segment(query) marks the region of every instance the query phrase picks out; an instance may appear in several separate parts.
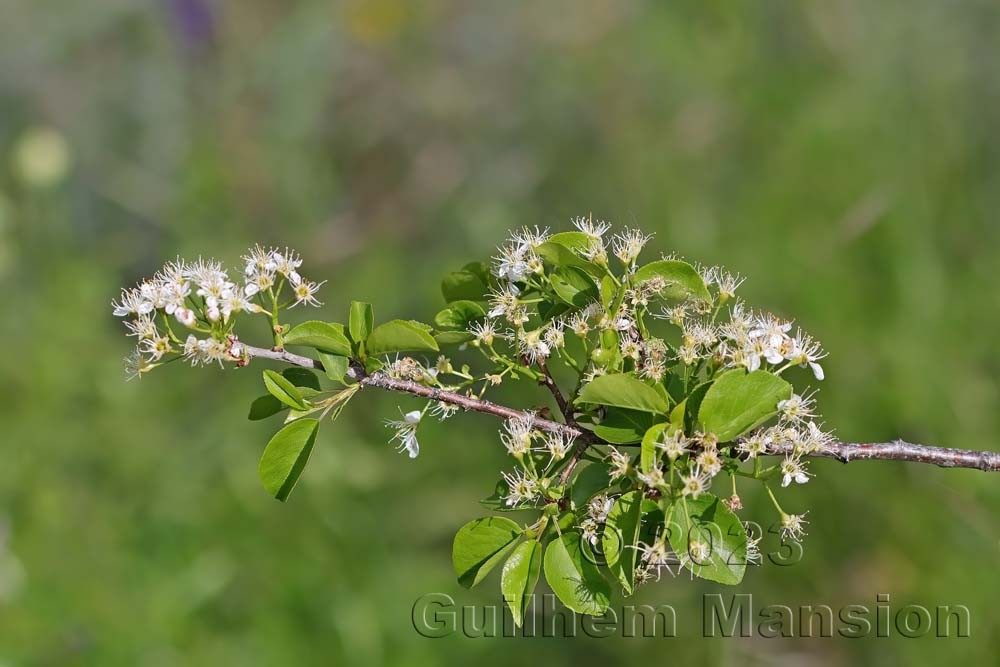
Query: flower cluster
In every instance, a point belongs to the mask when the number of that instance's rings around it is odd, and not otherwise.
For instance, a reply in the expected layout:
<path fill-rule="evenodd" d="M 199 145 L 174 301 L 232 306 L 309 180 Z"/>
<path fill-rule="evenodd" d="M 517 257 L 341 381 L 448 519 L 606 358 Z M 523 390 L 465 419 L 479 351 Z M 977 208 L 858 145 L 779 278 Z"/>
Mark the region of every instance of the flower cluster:
<path fill-rule="evenodd" d="M 302 304 L 320 305 L 314 296 L 320 285 L 303 279 L 298 272 L 302 262 L 294 251 L 255 246 L 242 258 L 245 266 L 242 284 L 233 280 L 219 261 L 203 258 L 190 262 L 179 258 L 164 265 L 153 277 L 122 291 L 119 299 L 112 303 L 113 315 L 126 319 L 127 336 L 135 336 L 138 342 L 135 351 L 125 360 L 128 377 L 137 377 L 168 361 L 182 358 L 194 365 L 239 361 L 243 356 L 234 331 L 234 316 L 241 313 L 264 314 L 274 319 L 281 308 Z M 286 303 L 279 303 L 282 289 L 287 283 L 293 294 Z"/>

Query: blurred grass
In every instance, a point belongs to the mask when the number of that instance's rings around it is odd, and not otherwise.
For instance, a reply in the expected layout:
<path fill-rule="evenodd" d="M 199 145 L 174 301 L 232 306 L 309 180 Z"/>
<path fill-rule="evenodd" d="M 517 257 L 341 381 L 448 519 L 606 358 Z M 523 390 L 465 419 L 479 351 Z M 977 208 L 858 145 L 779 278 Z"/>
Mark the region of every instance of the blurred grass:
<path fill-rule="evenodd" d="M 130 284 L 176 254 L 234 259 L 251 242 L 288 244 L 303 251 L 309 276 L 328 279 L 322 316 L 342 320 L 351 297 L 374 301 L 380 316 L 426 316 L 437 309 L 439 275 L 489 251 L 508 227 L 529 223 L 561 227 L 585 212 L 657 233 L 653 251 L 673 251 L 745 273 L 750 302 L 799 319 L 831 352 L 820 406 L 843 439 L 892 438 L 996 450 L 998 388 L 1000 141 L 999 9 L 994 2 L 559 2 L 528 4 L 375 1 L 347 3 L 177 0 L 70 3 L 5 0 L 0 11 L 0 283 L 7 300 L 1 320 L 5 465 L 0 466 L 0 660 L 5 664 L 374 664 L 678 662 L 835 665 L 992 664 L 1000 647 L 996 601 L 1000 492 L 990 475 L 884 463 L 815 463 L 816 480 L 787 494 L 813 519 L 802 564 L 754 570 L 741 588 L 763 604 L 874 604 L 875 593 L 890 593 L 895 604 L 966 604 L 972 612 L 972 639 L 701 640 L 700 596 L 717 588 L 681 578 L 648 589 L 645 600 L 677 607 L 681 637 L 674 640 L 424 640 L 410 627 L 410 606 L 424 592 L 445 591 L 464 604 L 499 601 L 492 579 L 484 591 L 460 591 L 449 569 L 450 539 L 488 491 L 503 460 L 490 421 L 470 415 L 425 435 L 422 457 L 412 462 L 392 453 L 379 419 L 396 411 L 395 397 L 367 395 L 325 433 L 290 504 L 275 504 L 258 486 L 255 463 L 273 425 L 245 422 L 246 405 L 259 391 L 256 372 L 167 370 L 125 385 L 118 361 L 129 349 L 107 306 L 120 285 Z M 748 501 L 756 518 L 767 518 L 759 497 Z"/>

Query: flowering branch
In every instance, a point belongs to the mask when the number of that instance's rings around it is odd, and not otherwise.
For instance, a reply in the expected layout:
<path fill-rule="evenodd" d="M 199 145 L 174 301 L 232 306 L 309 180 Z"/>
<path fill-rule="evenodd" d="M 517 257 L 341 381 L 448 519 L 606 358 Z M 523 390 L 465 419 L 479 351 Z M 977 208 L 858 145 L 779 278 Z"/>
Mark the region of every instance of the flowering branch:
<path fill-rule="evenodd" d="M 874 443 L 850 443 L 837 441 L 829 443 L 821 451 L 809 452 L 809 456 L 833 458 L 845 463 L 861 460 L 887 460 L 931 464 L 947 468 L 970 468 L 990 472 L 1000 471 L 1000 452 L 978 451 L 914 444 L 898 439 L 892 442 Z M 578 462 L 589 445 L 610 445 L 595 436 L 592 432 L 579 427 L 541 418 L 530 413 L 469 396 L 422 385 L 412 381 L 396 380 L 382 373 L 368 375 L 361 366 L 354 364 L 352 368 L 360 384 L 448 403 L 464 410 L 489 414 L 502 419 L 531 419 L 537 429 L 563 435 L 580 441 L 575 458 Z M 279 351 L 246 345 L 244 349 L 249 356 L 280 361 L 305 368 L 323 370 L 323 364 L 315 359 L 283 350 Z M 791 445 L 779 444 L 768 448 L 767 455 L 786 455 L 791 453 Z M 563 476 L 568 477 L 576 465 L 571 463 L 564 468 Z M 568 409 L 563 399 L 560 410 Z"/>
<path fill-rule="evenodd" d="M 131 376 L 141 376 L 169 362 L 247 366 L 256 357 L 290 364 L 283 372 L 262 371 L 267 394 L 253 401 L 248 417 L 256 420 L 284 414 L 285 422 L 266 445 L 258 469 L 263 486 L 279 500 L 286 500 L 304 470 L 322 421 L 337 416 L 362 388 L 371 387 L 424 399 L 424 405 L 386 423 L 400 452 L 419 456 L 418 429 L 428 415 L 444 420 L 461 410 L 490 414 L 504 421 L 498 439 L 515 463 L 483 504 L 497 511 L 519 510 L 537 513 L 526 526 L 497 516 L 474 520 L 458 531 L 452 559 L 461 583 L 474 586 L 511 549 L 503 574 L 505 597 L 518 624 L 524 611 L 511 590 L 530 598 L 544 553 L 546 579 L 561 601 L 576 612 L 599 615 L 608 607 L 610 588 L 602 569 L 629 595 L 638 585 L 681 570 L 723 584 L 739 584 L 748 564 L 761 564 L 759 541 L 742 518 L 738 484 L 762 484 L 780 521 L 780 540 L 801 541 L 808 512 L 786 513 L 774 491 L 811 480 L 808 464 L 814 456 L 845 461 L 880 459 L 999 471 L 1000 453 L 930 447 L 906 442 L 850 443 L 838 441 L 820 420 L 815 391 L 795 391 L 803 371 L 823 382 L 825 351 L 810 335 L 766 311 L 754 311 L 735 295 L 744 279 L 719 267 L 696 266 L 669 255 L 642 265 L 637 260 L 651 236 L 628 229 L 606 240 L 609 224 L 580 217 L 571 232 L 523 229 L 513 234 L 490 264 L 473 261 L 441 282 L 446 305 L 429 323 L 396 319 L 376 325 L 372 305 L 352 301 L 347 324 L 312 320 L 292 327 L 281 318 L 286 309 L 321 305 L 315 296 L 321 285 L 300 275 L 301 260 L 294 250 L 254 247 L 243 257 L 242 275 L 235 280 L 216 260 L 176 261 L 123 295 L 112 306 L 138 344 L 128 363 Z M 562 421 L 487 400 L 486 394 L 498 385 L 525 381 L 545 386 L 558 406 Z M 245 344 L 237 334 L 237 320 L 256 315 L 266 318 L 273 336 L 271 349 Z M 599 545 L 605 558 L 597 567 L 583 557 Z M 576 373 L 575 381 L 562 388 L 555 378 Z M 312 348 L 313 357 L 286 351 L 286 347 Z M 436 355 L 434 364 L 410 355 Z M 455 362 L 441 349 L 454 347 Z"/>

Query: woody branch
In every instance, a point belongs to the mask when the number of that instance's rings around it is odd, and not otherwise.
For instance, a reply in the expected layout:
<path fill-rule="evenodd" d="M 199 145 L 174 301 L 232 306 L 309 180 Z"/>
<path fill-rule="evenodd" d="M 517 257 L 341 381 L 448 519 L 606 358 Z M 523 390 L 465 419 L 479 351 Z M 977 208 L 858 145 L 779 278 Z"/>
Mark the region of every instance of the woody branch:
<path fill-rule="evenodd" d="M 991 472 L 1000 471 L 1000 452 L 966 450 L 916 444 L 897 439 L 891 442 L 867 443 L 834 442 L 810 456 L 833 458 L 845 463 L 858 460 L 890 460 L 931 464 L 948 468 L 968 468 Z M 466 395 L 422 385 L 411 381 L 394 379 L 383 373 L 367 374 L 360 365 L 352 363 L 351 372 L 363 386 L 371 386 L 390 391 L 395 391 L 454 405 L 464 410 L 489 414 L 505 419 L 529 417 L 529 413 Z M 532 416 L 534 425 L 541 430 L 575 438 L 581 444 L 576 451 L 580 454 L 591 444 L 606 444 L 591 432 L 574 425 Z M 244 345 L 245 352 L 250 357 L 282 361 L 292 365 L 319 370 L 324 370 L 320 361 L 283 350 L 273 350 Z M 775 446 L 767 454 L 780 455 L 787 453 L 786 446 Z"/>

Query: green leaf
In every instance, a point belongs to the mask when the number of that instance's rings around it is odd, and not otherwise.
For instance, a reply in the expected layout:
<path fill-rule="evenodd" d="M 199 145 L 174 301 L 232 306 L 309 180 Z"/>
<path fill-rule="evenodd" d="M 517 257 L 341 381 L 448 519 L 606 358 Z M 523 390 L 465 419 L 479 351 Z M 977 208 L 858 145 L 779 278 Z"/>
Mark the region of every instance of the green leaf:
<path fill-rule="evenodd" d="M 368 354 L 377 356 L 405 351 L 439 351 L 439 347 L 433 336 L 428 332 L 429 328 L 421 323 L 405 320 L 393 320 L 375 327 L 367 340 L 366 349 Z"/>
<path fill-rule="evenodd" d="M 349 368 L 349 359 L 344 356 L 330 354 L 320 351 L 318 354 L 320 362 L 323 364 L 325 374 L 331 380 L 343 384 L 345 383 L 345 377 Z"/>
<path fill-rule="evenodd" d="M 554 234 L 548 238 L 548 243 L 556 243 L 572 250 L 587 250 L 590 246 L 590 241 L 588 236 L 582 232 L 576 231 L 567 231 Z"/>
<path fill-rule="evenodd" d="M 560 266 L 549 276 L 551 285 L 557 296 L 568 304 L 578 308 L 582 308 L 599 300 L 599 290 L 587 272 L 580 268 L 572 266 Z"/>
<path fill-rule="evenodd" d="M 640 468 L 644 473 L 648 473 L 655 465 L 657 457 L 657 449 L 656 444 L 665 429 L 670 428 L 675 428 L 671 423 L 661 423 L 653 426 L 646 431 L 641 441 Z"/>
<path fill-rule="evenodd" d="M 583 551 L 581 535 L 575 531 L 565 533 L 548 545 L 544 558 L 544 569 L 546 581 L 559 599 L 566 607 L 578 613 L 592 615 L 602 615 L 606 610 L 610 601 L 610 587 L 596 566 Z"/>
<path fill-rule="evenodd" d="M 611 306 L 614 302 L 617 296 L 618 291 L 620 288 L 612 276 L 607 275 L 602 278 L 600 285 L 601 302 L 605 310 L 609 310 Z"/>
<path fill-rule="evenodd" d="M 610 485 L 608 465 L 601 463 L 591 463 L 578 471 L 572 484 L 571 497 L 574 509 L 580 509 L 585 508 L 590 498 Z"/>
<path fill-rule="evenodd" d="M 268 443 L 260 460 L 258 473 L 265 489 L 280 501 L 285 501 L 298 480 L 311 452 L 319 426 L 319 421 L 315 419 L 300 419 L 286 425 L 274 435 Z"/>
<path fill-rule="evenodd" d="M 541 257 L 546 264 L 553 267 L 566 267 L 571 266 L 580 268 L 596 278 L 600 278 L 607 274 L 603 269 L 577 255 L 565 245 L 550 240 L 536 248 L 537 255 Z"/>
<path fill-rule="evenodd" d="M 263 378 L 265 386 L 270 394 L 285 405 L 297 410 L 305 410 L 307 405 L 301 393 L 288 379 L 274 371 L 269 369 L 263 371 Z"/>
<path fill-rule="evenodd" d="M 248 416 L 248 419 L 253 421 L 262 420 L 277 414 L 288 408 L 288 406 L 284 404 L 271 394 L 267 394 L 259 397 L 252 402 Z"/>
<path fill-rule="evenodd" d="M 531 596 L 537 584 L 540 574 L 542 559 L 542 548 L 539 542 L 535 540 L 527 540 L 517 545 L 504 565 L 501 577 L 501 590 L 507 604 L 510 609 L 516 626 L 520 627 L 523 622 L 525 607 Z"/>
<path fill-rule="evenodd" d="M 668 538 L 672 551 L 681 556 L 685 556 L 685 566 L 696 576 L 723 584 L 732 585 L 738 584 L 743 578 L 746 568 L 747 535 L 743 524 L 735 514 L 712 494 L 702 494 L 698 499 L 688 498 L 681 502 L 674 503 L 671 509 L 670 528 Z M 696 542 L 706 546 L 707 556 L 702 558 L 690 546 Z M 690 532 L 686 527 L 688 523 L 683 516 L 686 507 L 690 523 Z"/>
<path fill-rule="evenodd" d="M 777 403 L 789 398 L 792 390 L 791 385 L 781 378 L 763 369 L 746 374 L 742 369 L 734 369 L 719 376 L 708 389 L 698 409 L 698 420 L 704 430 L 715 434 L 721 442 L 731 441 L 777 414 Z"/>
<path fill-rule="evenodd" d="M 352 352 L 350 342 L 344 334 L 344 330 L 342 325 L 317 321 L 308 321 L 297 326 L 282 337 L 285 345 L 312 347 L 321 351 L 342 356 L 349 357 Z"/>
<path fill-rule="evenodd" d="M 613 444 L 631 444 L 640 442 L 648 429 L 653 425 L 655 418 L 651 413 L 621 408 L 608 407 L 600 424 L 595 424 L 593 428 L 595 434 L 602 439 Z"/>
<path fill-rule="evenodd" d="M 434 334 L 434 338 L 439 346 L 448 345 L 460 345 L 471 341 L 476 337 L 472 334 L 465 331 L 445 331 Z"/>
<path fill-rule="evenodd" d="M 609 374 L 598 376 L 584 386 L 577 399 L 576 403 L 586 403 L 606 405 L 665 415 L 669 412 L 669 405 L 665 397 L 650 386 L 630 375 L 624 374 Z"/>
<path fill-rule="evenodd" d="M 438 312 L 435 318 L 435 324 L 439 327 L 465 330 L 476 320 L 484 317 L 486 313 L 482 306 L 477 302 L 465 300 L 451 302 L 448 307 Z"/>
<path fill-rule="evenodd" d="M 362 302 L 352 301 L 350 306 L 349 321 L 349 332 L 351 339 L 354 343 L 359 345 L 365 342 L 372 330 L 374 322 L 373 308 L 371 304 Z"/>
<path fill-rule="evenodd" d="M 307 388 L 320 391 L 321 387 L 318 376 L 309 369 L 300 367 L 290 367 L 283 370 L 281 374 L 295 386 L 301 388 Z"/>
<path fill-rule="evenodd" d="M 660 293 L 661 297 L 673 299 L 682 299 L 688 296 L 709 300 L 711 296 L 703 280 L 694 267 L 687 263 L 679 260 L 660 260 L 651 263 L 637 269 L 634 278 L 636 282 L 641 282 L 657 276 L 662 277 L 668 285 Z"/>
<path fill-rule="evenodd" d="M 643 496 L 642 491 L 631 491 L 620 496 L 608 514 L 603 535 L 603 552 L 608 566 L 618 579 L 627 593 L 631 595 L 634 585 L 634 572 L 637 564 L 638 552 L 637 547 L 641 530 L 641 511 Z"/>
<path fill-rule="evenodd" d="M 470 588 L 480 583 L 514 545 L 523 532 L 517 523 L 502 517 L 487 517 L 474 520 L 463 526 L 455 536 L 452 555 L 454 570 L 462 587 Z"/>
<path fill-rule="evenodd" d="M 460 300 L 479 301 L 485 300 L 489 290 L 487 282 L 476 273 L 468 270 L 448 273 L 443 280 L 441 288 L 445 301 L 449 303 Z"/>

